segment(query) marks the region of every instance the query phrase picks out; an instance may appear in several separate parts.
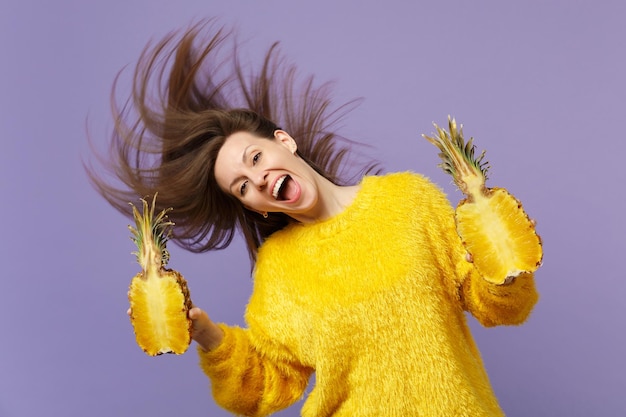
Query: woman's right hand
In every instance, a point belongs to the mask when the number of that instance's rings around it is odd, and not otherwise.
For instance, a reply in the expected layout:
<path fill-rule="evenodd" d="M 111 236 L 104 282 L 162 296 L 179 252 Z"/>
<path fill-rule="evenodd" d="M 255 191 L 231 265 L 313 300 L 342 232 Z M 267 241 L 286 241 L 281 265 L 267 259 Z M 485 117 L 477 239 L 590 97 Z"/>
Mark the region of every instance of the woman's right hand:
<path fill-rule="evenodd" d="M 209 351 L 215 349 L 221 342 L 224 336 L 223 330 L 210 319 L 205 311 L 197 307 L 194 307 L 189 310 L 189 317 L 192 321 L 192 339 L 196 341 L 204 351 Z"/>

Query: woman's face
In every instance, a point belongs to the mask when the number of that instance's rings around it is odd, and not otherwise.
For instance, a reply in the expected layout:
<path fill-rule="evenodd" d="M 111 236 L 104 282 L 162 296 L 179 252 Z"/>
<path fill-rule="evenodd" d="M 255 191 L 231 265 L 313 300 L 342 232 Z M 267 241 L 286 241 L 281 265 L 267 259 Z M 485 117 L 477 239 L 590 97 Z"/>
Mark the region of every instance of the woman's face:
<path fill-rule="evenodd" d="M 237 132 L 228 137 L 219 152 L 215 165 L 215 177 L 220 188 L 240 200 L 246 208 L 260 213 L 271 212 L 282 212 L 296 219 L 314 216 L 319 196 L 317 182 L 319 175 L 303 160 L 295 154 L 297 146 L 294 140 L 284 131 L 276 130 L 274 140 L 259 137 L 248 132 Z"/>

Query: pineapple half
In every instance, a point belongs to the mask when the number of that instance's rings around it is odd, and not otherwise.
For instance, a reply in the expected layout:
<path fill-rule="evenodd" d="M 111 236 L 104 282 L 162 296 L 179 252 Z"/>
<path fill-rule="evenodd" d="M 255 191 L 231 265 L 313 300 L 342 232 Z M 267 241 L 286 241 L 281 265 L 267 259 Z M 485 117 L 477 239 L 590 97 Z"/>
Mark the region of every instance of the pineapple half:
<path fill-rule="evenodd" d="M 488 188 L 484 185 L 487 179 L 488 163 L 484 160 L 485 150 L 476 158 L 472 137 L 466 144 L 463 137 L 462 126 L 458 129 L 455 120 L 448 116 L 449 133 L 435 124 L 437 132 L 436 137 L 422 136 L 439 148 L 442 161 L 439 165 L 446 172 L 452 176 L 455 184 L 466 196 L 457 206 L 455 213 L 457 231 L 472 261 L 480 274 L 488 281 L 495 284 L 505 284 L 523 273 L 533 273 L 541 264 L 543 255 L 541 240 L 535 229 L 535 223 L 528 217 L 519 201 L 504 188 Z"/>
<path fill-rule="evenodd" d="M 191 321 L 187 315 L 192 304 L 186 281 L 179 272 L 164 268 L 170 259 L 166 246 L 173 223 L 168 220 L 167 213 L 172 209 L 165 209 L 155 217 L 156 194 L 154 194 L 151 208 L 143 198 L 143 213 L 139 212 L 135 206 L 131 204 L 136 227 L 128 226 L 132 234 L 131 238 L 137 246 L 137 252 L 133 252 L 143 270 L 132 278 L 128 294 L 130 305 L 130 319 L 133 326 L 137 344 L 150 356 L 166 353 L 183 354 L 191 343 Z"/>

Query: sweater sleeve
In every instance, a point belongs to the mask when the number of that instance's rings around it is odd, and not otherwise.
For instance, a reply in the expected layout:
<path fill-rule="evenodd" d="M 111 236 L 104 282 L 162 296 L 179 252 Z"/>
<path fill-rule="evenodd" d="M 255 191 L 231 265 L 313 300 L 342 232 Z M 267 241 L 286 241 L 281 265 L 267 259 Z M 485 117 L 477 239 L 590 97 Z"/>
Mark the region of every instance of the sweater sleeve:
<path fill-rule="evenodd" d="M 312 369 L 302 365 L 284 353 L 280 359 L 276 354 L 271 358 L 258 350 L 251 341 L 250 330 L 219 324 L 225 334 L 222 343 L 214 350 L 207 352 L 198 347 L 201 368 L 210 379 L 214 398 L 217 403 L 224 408 L 239 415 L 250 416 L 265 416 L 287 407 L 300 399 L 307 385 Z"/>
<path fill-rule="evenodd" d="M 517 325 L 523 323 L 528 317 L 539 297 L 535 287 L 533 274 L 527 273 L 520 274 L 511 284 L 505 285 L 492 284 L 485 280 L 469 262 L 462 260 L 458 264 L 459 275 L 461 279 L 459 293 L 464 309 L 470 312 L 482 325 L 489 327 L 500 325 Z"/>

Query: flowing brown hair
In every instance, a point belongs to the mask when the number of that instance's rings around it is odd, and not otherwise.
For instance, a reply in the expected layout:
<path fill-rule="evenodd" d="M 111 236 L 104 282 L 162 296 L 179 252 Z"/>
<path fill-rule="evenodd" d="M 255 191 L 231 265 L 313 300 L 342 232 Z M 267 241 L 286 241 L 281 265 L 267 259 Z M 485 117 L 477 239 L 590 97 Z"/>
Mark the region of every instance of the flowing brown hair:
<path fill-rule="evenodd" d="M 173 32 L 154 44 L 150 43 L 144 49 L 134 69 L 130 96 L 122 106 L 117 105 L 116 92 L 122 71 L 115 78 L 111 95 L 111 104 L 115 123 L 106 157 L 96 152 L 97 160 L 116 181 L 109 181 L 90 164 L 85 164 L 91 183 L 114 208 L 127 215 L 131 215 L 129 202 L 158 193 L 157 210 L 172 206 L 170 217 L 176 224 L 171 239 L 182 247 L 194 252 L 222 249 L 229 245 L 238 228 L 245 239 L 251 259 L 255 259 L 258 248 L 267 237 L 294 220 L 281 213 L 273 213 L 267 218 L 247 209 L 234 197 L 220 190 L 214 175 L 214 166 L 219 150 L 229 135 L 241 131 L 249 132 L 273 140 L 275 130 L 283 128 L 296 140 L 299 155 L 320 174 L 337 184 L 348 184 L 377 169 L 378 165 L 371 161 L 355 173 L 346 162 L 352 142 L 336 134 L 331 128 L 353 107 L 354 101 L 333 108 L 329 95 L 329 85 L 314 86 L 313 76 L 298 82 L 295 66 L 287 64 L 278 51 L 278 43 L 274 43 L 266 53 L 259 71 L 246 74 L 238 56 L 238 45 L 231 31 L 215 26 L 211 19 L 193 25 L 187 30 Z M 231 47 L 224 55 L 224 46 L 229 40 Z"/>

